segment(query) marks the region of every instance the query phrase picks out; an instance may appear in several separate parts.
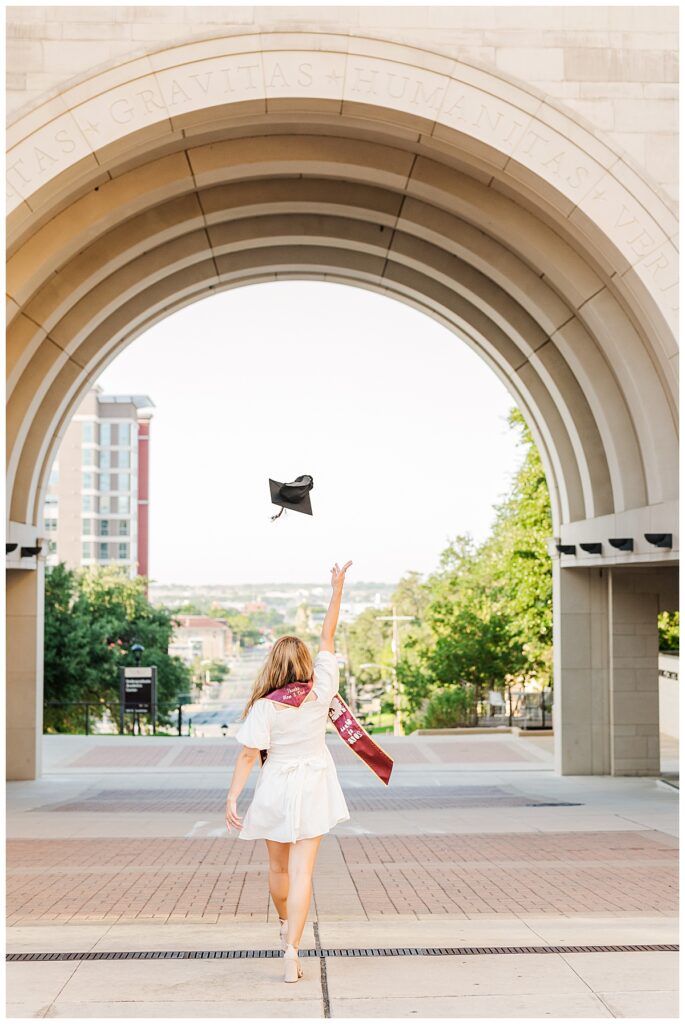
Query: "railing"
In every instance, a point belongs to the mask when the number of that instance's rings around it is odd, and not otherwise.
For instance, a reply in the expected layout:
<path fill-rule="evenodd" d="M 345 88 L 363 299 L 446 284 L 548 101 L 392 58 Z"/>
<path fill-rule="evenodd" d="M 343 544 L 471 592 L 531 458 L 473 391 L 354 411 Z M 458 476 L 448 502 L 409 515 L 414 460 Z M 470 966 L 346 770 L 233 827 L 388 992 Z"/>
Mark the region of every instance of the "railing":
<path fill-rule="evenodd" d="M 549 694 L 545 695 L 544 702 L 541 693 L 526 693 L 523 699 L 515 699 L 510 707 L 504 704 L 493 704 L 486 700 L 481 700 L 467 708 L 464 708 L 458 720 L 452 721 L 451 728 L 492 728 L 506 726 L 532 730 L 553 728 L 552 705 Z"/>
<path fill-rule="evenodd" d="M 158 703 L 152 706 L 151 712 L 140 710 L 122 710 L 121 702 L 111 701 L 74 701 L 70 702 L 44 702 L 44 728 L 50 725 L 49 708 L 81 709 L 81 714 L 76 710 L 74 717 L 80 719 L 83 729 L 65 729 L 64 733 L 93 735 L 93 719 L 97 725 L 96 734 L 118 734 L 143 735 L 142 723 L 149 724 L 151 735 L 156 735 L 161 727 L 165 732 L 170 728 L 176 729 L 179 737 L 183 735 L 184 716 L 183 711 L 184 707 L 196 707 L 187 703 Z M 189 735 L 193 720 L 188 716 L 187 721 Z M 103 724 L 112 728 L 102 728 Z M 165 717 L 173 721 L 164 721 Z"/>
<path fill-rule="evenodd" d="M 478 726 L 486 726 L 507 725 L 520 727 L 526 729 L 546 729 L 552 727 L 552 706 L 547 695 L 543 695 L 539 693 L 525 693 L 522 699 L 517 700 L 510 711 L 503 705 L 496 711 L 478 715 Z M 481 707 L 494 707 L 486 702 L 481 702 Z"/>

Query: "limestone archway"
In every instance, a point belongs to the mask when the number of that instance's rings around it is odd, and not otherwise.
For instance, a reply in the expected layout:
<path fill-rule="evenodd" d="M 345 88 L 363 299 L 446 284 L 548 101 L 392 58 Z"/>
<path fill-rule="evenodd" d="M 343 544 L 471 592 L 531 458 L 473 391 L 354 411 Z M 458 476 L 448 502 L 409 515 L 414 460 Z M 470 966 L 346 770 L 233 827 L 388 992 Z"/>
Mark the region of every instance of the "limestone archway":
<path fill-rule="evenodd" d="M 576 620 L 583 600 L 588 629 L 593 609 L 617 592 L 620 568 L 652 565 L 652 594 L 655 566 L 674 563 L 644 540 L 645 531 L 677 532 L 675 216 L 659 190 L 577 118 L 521 84 L 433 53 L 368 38 L 284 33 L 214 38 L 165 50 L 93 74 L 22 116 L 10 131 L 8 465 L 9 538 L 36 539 L 46 475 L 62 433 L 85 389 L 126 344 L 160 318 L 219 289 L 291 276 L 333 280 L 376 290 L 426 311 L 474 347 L 510 389 L 531 425 L 548 474 L 556 537 L 565 543 L 604 540 L 603 554 L 555 557 L 558 628 L 562 628 L 563 587 L 573 588 Z M 563 771 L 621 771 L 611 726 L 617 717 L 607 655 L 594 729 L 570 711 L 581 687 L 591 699 L 596 655 L 588 646 L 582 666 L 564 660 L 562 634 L 557 635 L 558 678 L 566 670 L 586 673 L 564 706 L 564 687 L 558 683 L 558 768 Z M 607 546 L 607 537 L 635 536 L 630 555 Z M 652 755 L 634 758 L 625 770 L 650 770 Z M 31 722 L 17 733 L 17 746 L 40 718 L 37 701 Z"/>

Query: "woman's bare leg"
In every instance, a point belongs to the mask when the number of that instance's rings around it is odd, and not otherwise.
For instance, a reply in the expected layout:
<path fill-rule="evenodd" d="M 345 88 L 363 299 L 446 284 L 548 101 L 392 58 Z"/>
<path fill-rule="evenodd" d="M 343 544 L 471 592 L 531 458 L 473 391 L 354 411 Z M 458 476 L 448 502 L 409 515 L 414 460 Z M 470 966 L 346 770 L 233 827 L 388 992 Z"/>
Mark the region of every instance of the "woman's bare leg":
<path fill-rule="evenodd" d="M 288 936 L 287 943 L 299 947 L 312 896 L 312 880 L 315 863 L 322 836 L 301 839 L 291 844 L 288 865 L 288 873 L 289 885 L 287 901 Z"/>
<path fill-rule="evenodd" d="M 280 919 L 285 920 L 287 916 L 287 903 L 289 884 L 289 877 L 288 872 L 290 843 L 283 843 L 266 839 L 269 861 L 269 890 Z"/>

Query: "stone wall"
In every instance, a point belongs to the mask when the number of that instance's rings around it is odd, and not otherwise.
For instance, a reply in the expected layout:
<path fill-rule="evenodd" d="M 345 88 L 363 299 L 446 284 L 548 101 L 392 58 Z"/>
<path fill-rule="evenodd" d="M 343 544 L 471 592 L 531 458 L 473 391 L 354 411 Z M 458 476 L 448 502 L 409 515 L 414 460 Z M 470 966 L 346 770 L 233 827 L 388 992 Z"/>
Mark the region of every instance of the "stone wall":
<path fill-rule="evenodd" d="M 359 6 L 341 7 L 234 7 L 185 5 L 173 7 L 7 6 L 8 72 L 7 110 L 10 121 L 23 109 L 102 65 L 119 63 L 134 55 L 229 31 L 248 32 L 270 30 L 334 31 L 401 41 L 494 69 L 528 83 L 580 114 L 604 139 L 623 150 L 672 199 L 677 198 L 677 92 L 678 12 L 677 6 L 471 7 L 444 6 L 388 7 Z"/>

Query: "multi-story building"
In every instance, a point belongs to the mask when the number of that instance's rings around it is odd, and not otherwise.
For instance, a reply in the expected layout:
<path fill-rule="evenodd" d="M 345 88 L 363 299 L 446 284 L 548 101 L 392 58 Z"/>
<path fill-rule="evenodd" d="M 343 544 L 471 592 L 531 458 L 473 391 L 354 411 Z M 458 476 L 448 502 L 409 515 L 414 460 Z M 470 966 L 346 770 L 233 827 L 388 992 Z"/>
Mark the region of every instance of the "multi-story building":
<path fill-rule="evenodd" d="M 87 395 L 67 428 L 52 468 L 44 504 L 45 531 L 48 538 L 48 565 L 62 560 L 71 568 L 114 563 L 126 567 L 130 576 L 148 574 L 148 517 L 149 423 L 154 402 L 146 395 L 108 395 L 97 385 Z"/>
<path fill-rule="evenodd" d="M 233 633 L 226 621 L 208 616 L 196 615 L 178 615 L 172 641 L 169 647 L 169 653 L 181 657 L 189 663 L 195 658 L 225 661 L 233 655 Z"/>

